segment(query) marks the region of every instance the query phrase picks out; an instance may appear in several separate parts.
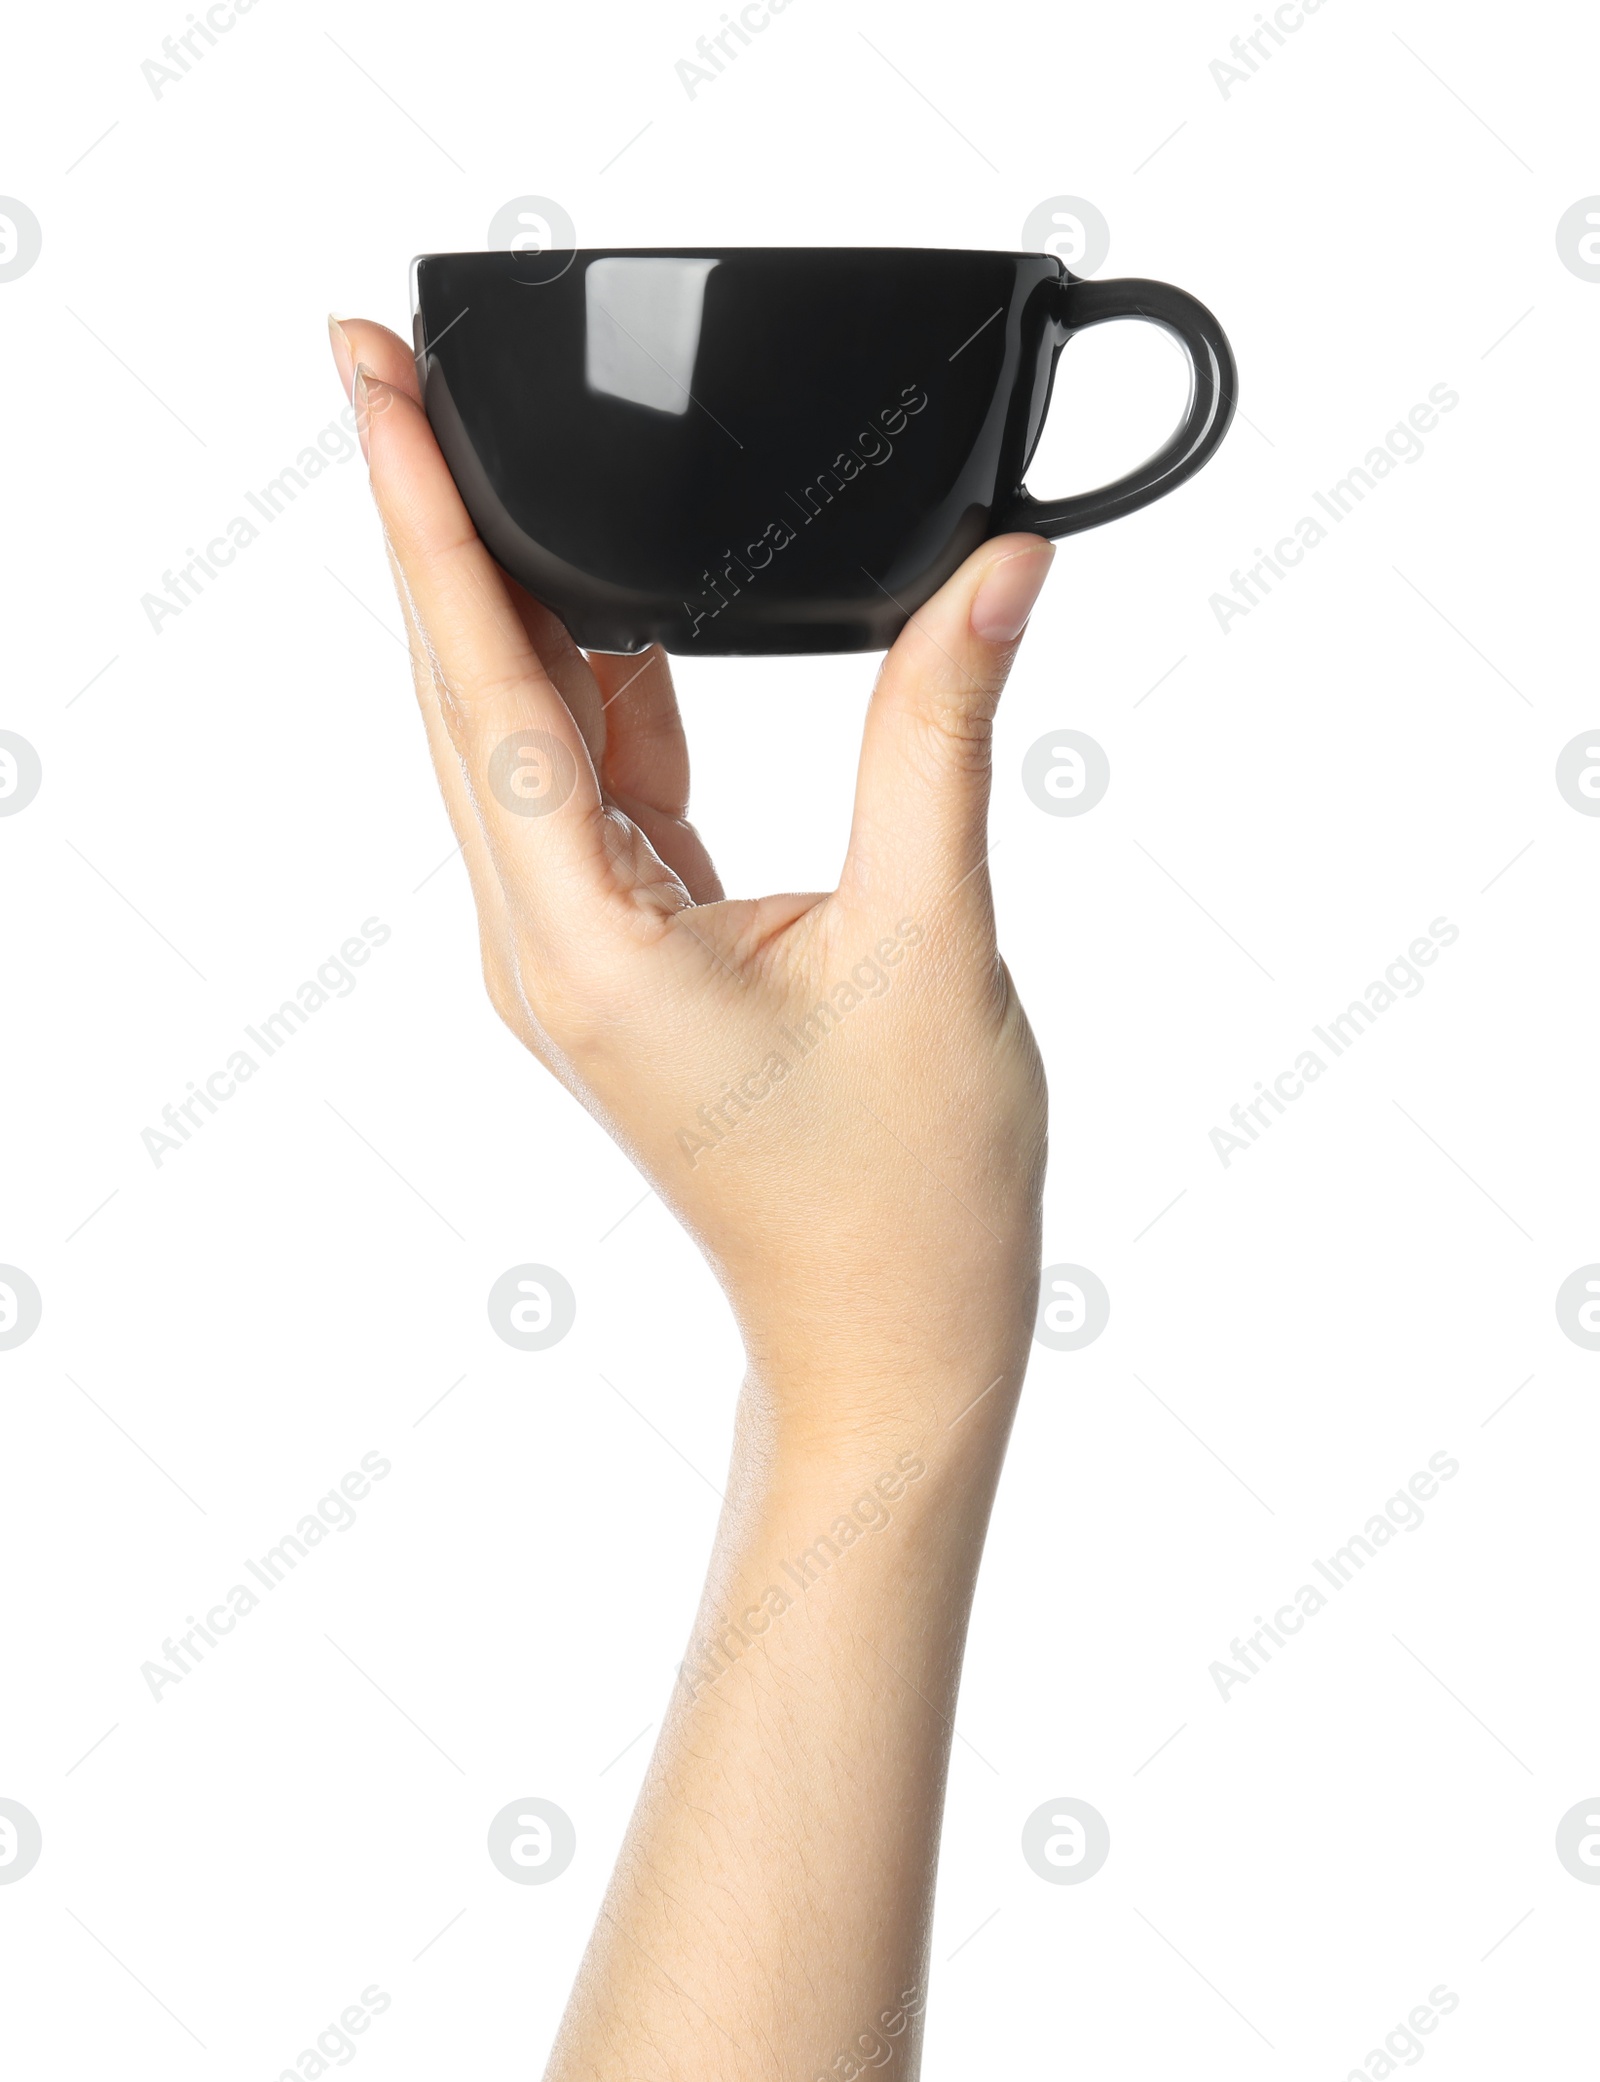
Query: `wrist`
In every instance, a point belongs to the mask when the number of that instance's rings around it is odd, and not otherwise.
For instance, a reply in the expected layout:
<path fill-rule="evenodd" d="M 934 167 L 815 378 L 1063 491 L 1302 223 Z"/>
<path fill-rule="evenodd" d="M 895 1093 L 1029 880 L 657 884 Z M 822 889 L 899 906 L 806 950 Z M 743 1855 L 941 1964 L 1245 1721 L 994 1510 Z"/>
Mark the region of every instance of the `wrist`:
<path fill-rule="evenodd" d="M 1020 1396 L 1026 1357 L 1015 1352 L 985 1355 L 980 1364 L 909 1370 L 896 1366 L 831 1375 L 750 1370 L 740 1396 L 730 1474 L 728 1523 L 741 1539 L 790 1538 L 814 1521 L 819 1525 L 854 1516 L 863 1531 L 877 1531 L 880 1511 L 960 1518 L 972 1498 L 987 1514 Z"/>
<path fill-rule="evenodd" d="M 812 1671 L 818 1656 L 843 1655 L 872 1677 L 879 1655 L 925 1689 L 944 1681 L 946 1656 L 958 1640 L 977 1574 L 1015 1396 L 1001 1400 L 1003 1384 L 983 1402 L 984 1427 L 897 1443 L 891 1433 L 777 1446 L 764 1425 L 753 1428 L 744 1408 L 724 1519 L 682 1670 L 685 1703 L 737 1705 L 754 1673 Z"/>
<path fill-rule="evenodd" d="M 990 1349 L 978 1356 L 915 1364 L 895 1356 L 830 1365 L 796 1359 L 748 1366 L 739 1404 L 739 1432 L 747 1444 L 743 1461 L 764 1494 L 803 1494 L 875 1478 L 907 1453 L 921 1456 L 940 1479 L 955 1479 L 1005 1446 L 1027 1368 L 1025 1351 Z"/>
<path fill-rule="evenodd" d="M 796 1457 L 856 1452 L 863 1440 L 898 1449 L 1014 1406 L 1031 1353 L 1038 1291 L 1038 1254 L 1030 1252 L 1025 1266 L 956 1267 L 942 1292 L 894 1293 L 889 1306 L 866 1304 L 833 1281 L 822 1290 L 840 1298 L 818 1300 L 815 1284 L 752 1306 L 742 1296 L 734 1304 L 748 1362 L 743 1405 L 763 1421 L 774 1447 Z"/>

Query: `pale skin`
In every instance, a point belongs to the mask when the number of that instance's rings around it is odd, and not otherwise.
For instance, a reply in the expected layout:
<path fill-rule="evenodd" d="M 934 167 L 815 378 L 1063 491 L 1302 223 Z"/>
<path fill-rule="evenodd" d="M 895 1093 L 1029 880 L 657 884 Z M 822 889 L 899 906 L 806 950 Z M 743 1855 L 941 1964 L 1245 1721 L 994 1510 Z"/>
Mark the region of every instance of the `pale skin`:
<path fill-rule="evenodd" d="M 411 348 L 381 325 L 346 319 L 331 326 L 338 375 L 353 400 L 407 631 L 426 737 L 475 896 L 487 993 L 504 1022 L 619 1143 L 706 1254 L 736 1316 L 747 1358 L 722 1514 L 700 1609 L 645 1783 L 551 2058 L 546 2082 L 742 2082 L 917 2073 L 929 1990 L 929 1924 L 959 1673 L 981 1549 L 1030 1344 L 1039 1270 L 1047 1095 L 1039 1053 L 997 948 L 986 856 L 992 714 L 1053 552 L 1032 535 L 989 540 L 913 618 L 881 665 L 867 713 L 847 856 L 834 891 L 729 900 L 687 815 L 688 753 L 665 654 L 584 656 L 555 617 L 508 580 L 477 538 L 420 408 Z M 543 732 L 531 787 L 548 812 L 522 815 L 503 798 L 508 737 Z M 845 1011 L 814 1048 L 795 1045 L 822 1001 Z"/>

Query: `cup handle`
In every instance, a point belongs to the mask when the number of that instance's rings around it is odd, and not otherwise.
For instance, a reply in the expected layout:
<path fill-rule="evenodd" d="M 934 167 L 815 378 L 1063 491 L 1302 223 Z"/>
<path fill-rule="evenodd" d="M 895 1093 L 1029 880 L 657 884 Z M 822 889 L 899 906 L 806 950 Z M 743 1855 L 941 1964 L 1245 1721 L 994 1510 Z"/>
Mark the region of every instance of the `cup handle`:
<path fill-rule="evenodd" d="M 1105 281 L 1083 280 L 1067 275 L 1057 287 L 1058 307 L 1053 315 L 1062 346 L 1073 333 L 1108 321 L 1138 318 L 1160 325 L 1180 342 L 1190 367 L 1190 394 L 1183 420 L 1168 441 L 1141 465 L 1105 486 L 1054 500 L 1037 500 L 1020 486 L 1007 506 L 995 512 L 994 532 L 1026 531 L 1056 538 L 1118 518 L 1165 495 L 1201 468 L 1224 438 L 1236 405 L 1236 365 L 1226 336 L 1213 314 L 1193 297 L 1172 285 L 1136 278 Z"/>

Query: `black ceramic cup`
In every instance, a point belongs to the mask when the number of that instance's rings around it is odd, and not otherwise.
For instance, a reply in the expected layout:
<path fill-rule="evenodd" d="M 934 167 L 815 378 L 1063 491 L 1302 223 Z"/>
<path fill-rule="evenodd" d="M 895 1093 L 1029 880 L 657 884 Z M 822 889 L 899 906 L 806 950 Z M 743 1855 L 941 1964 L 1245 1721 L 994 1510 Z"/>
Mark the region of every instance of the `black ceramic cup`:
<path fill-rule="evenodd" d="M 809 653 L 882 649 L 982 540 L 1017 529 L 1058 537 L 1134 511 L 1176 487 L 1208 460 L 1231 420 L 1236 382 L 1230 346 L 1213 315 L 1185 292 L 1151 280 L 1078 280 L 1049 254 L 910 249 L 691 248 L 440 254 L 413 262 L 413 308 L 419 377 L 428 416 L 477 530 L 499 563 L 590 649 L 633 653 L 655 641 L 682 655 Z M 1106 487 L 1050 501 L 1023 489 L 1063 345 L 1085 327 L 1131 317 L 1158 323 L 1178 339 L 1191 367 L 1190 399 L 1180 426 L 1155 456 Z"/>

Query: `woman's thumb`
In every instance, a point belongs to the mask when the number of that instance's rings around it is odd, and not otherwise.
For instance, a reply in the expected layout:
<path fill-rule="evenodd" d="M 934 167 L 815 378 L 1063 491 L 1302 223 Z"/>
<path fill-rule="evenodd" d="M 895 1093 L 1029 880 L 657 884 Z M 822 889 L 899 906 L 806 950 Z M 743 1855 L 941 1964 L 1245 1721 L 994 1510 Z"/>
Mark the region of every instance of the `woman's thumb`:
<path fill-rule="evenodd" d="M 952 888 L 973 872 L 985 857 L 992 720 L 1019 641 L 1054 556 L 1052 545 L 1036 536 L 1019 534 L 997 537 L 981 546 L 930 601 L 914 614 L 884 661 L 869 709 L 862 750 L 850 847 L 850 869 L 880 887 L 890 875 L 917 890 Z"/>

